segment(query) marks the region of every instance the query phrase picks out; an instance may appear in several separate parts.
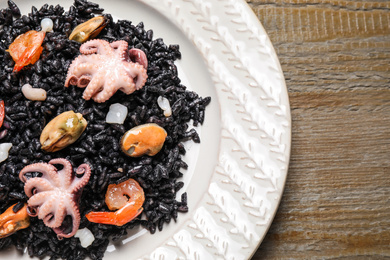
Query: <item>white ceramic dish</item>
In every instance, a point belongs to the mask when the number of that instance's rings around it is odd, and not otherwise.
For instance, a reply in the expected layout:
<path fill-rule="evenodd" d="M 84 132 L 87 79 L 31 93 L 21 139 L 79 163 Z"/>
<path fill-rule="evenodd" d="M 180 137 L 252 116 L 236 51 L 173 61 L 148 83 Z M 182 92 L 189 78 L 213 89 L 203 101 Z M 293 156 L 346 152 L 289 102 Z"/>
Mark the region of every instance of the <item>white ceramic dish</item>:
<path fill-rule="evenodd" d="M 151 235 L 144 230 L 135 230 L 125 239 L 117 244 L 110 245 L 103 259 L 245 259 L 251 257 L 264 237 L 271 223 L 281 198 L 286 178 L 289 160 L 291 141 L 291 119 L 287 92 L 282 71 L 271 43 L 265 31 L 254 14 L 243 0 L 94 0 L 107 12 L 118 18 L 130 20 L 135 24 L 143 21 L 146 29 L 153 29 L 155 38 L 162 37 L 167 44 L 179 44 L 183 58 L 177 63 L 183 83 L 203 96 L 212 96 L 212 102 L 207 109 L 205 124 L 200 128 L 202 144 L 190 144 L 186 160 L 189 166 L 183 180 L 186 184 L 183 190 L 188 191 L 190 212 L 179 215 L 178 222 L 167 225 L 162 232 Z M 58 0 L 15 0 L 24 15 L 30 12 L 32 4 L 39 7 L 46 3 L 55 5 L 59 3 L 67 9 L 71 2 L 64 3 Z M 27 254 L 21 255 L 13 251 L 0 253 L 1 259 L 30 259 Z M 0 8 L 5 8 L 6 0 L 0 0 Z"/>

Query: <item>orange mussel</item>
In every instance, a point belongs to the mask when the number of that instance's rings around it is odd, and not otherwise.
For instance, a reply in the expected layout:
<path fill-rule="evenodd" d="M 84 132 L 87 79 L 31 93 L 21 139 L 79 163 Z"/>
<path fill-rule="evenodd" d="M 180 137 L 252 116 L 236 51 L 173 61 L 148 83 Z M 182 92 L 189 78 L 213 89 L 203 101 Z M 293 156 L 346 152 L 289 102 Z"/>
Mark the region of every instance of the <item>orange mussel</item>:
<path fill-rule="evenodd" d="M 89 212 L 86 216 L 90 222 L 113 225 L 121 226 L 129 222 L 138 216 L 143 210 L 142 206 L 145 200 L 144 192 L 141 186 L 133 179 L 128 179 L 128 180 L 118 184 L 109 184 L 106 194 L 105 199 L 106 204 L 110 210 L 117 210 L 114 212 Z"/>
<path fill-rule="evenodd" d="M 13 234 L 14 233 L 19 230 L 22 229 L 26 228 L 30 225 L 30 221 L 29 216 L 27 213 L 27 204 L 26 204 L 19 210 L 15 213 L 12 208 L 17 204 L 15 204 L 10 207 L 3 213 L 0 216 L 0 238 L 3 238 Z"/>
<path fill-rule="evenodd" d="M 43 50 L 42 44 L 45 37 L 45 32 L 43 31 L 38 32 L 33 30 L 31 30 L 23 34 L 19 35 L 9 47 L 8 51 L 15 62 L 14 72 L 18 72 L 25 66 L 30 64 L 34 64 L 39 58 Z"/>
<path fill-rule="evenodd" d="M 145 154 L 151 156 L 156 155 L 162 148 L 164 144 L 165 140 L 167 136 L 167 132 L 163 128 L 158 125 L 154 123 L 147 123 L 149 124 L 140 125 L 133 128 L 126 132 L 121 139 L 120 143 L 122 151 L 127 155 L 133 157 L 137 157 L 141 156 Z"/>

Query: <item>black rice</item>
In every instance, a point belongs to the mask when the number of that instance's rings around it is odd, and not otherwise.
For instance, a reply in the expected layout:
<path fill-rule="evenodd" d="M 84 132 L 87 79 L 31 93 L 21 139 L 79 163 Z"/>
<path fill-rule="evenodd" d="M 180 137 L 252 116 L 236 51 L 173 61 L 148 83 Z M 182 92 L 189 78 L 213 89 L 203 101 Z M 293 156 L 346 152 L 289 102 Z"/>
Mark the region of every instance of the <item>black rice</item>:
<path fill-rule="evenodd" d="M 80 44 L 66 39 L 75 26 L 104 11 L 97 4 L 82 0 L 76 0 L 67 12 L 60 6 L 45 5 L 38 9 L 33 6 L 29 15 L 21 15 L 19 9 L 12 0 L 8 0 L 8 8 L 0 10 L 0 58 L 2 62 L 0 72 L 0 97 L 5 103 L 5 121 L 0 130 L 1 143 L 9 142 L 13 144 L 8 159 L 0 164 L 0 213 L 17 202 L 13 209 L 16 213 L 28 198 L 24 195 L 23 184 L 18 177 L 20 170 L 26 165 L 37 162 L 47 162 L 54 158 L 65 158 L 71 161 L 74 167 L 87 162 L 92 166 L 92 175 L 82 194 L 80 205 L 81 219 L 80 228 L 88 227 L 96 237 L 94 243 L 86 249 L 81 246 L 77 238 L 58 240 L 55 233 L 36 218 L 32 218 L 30 227 L 0 240 L 0 249 L 4 250 L 13 244 L 17 250 L 23 251 L 26 247 L 29 255 L 39 257 L 48 256 L 52 259 L 83 259 L 87 257 L 94 259 L 102 259 L 110 238 L 116 241 L 126 235 L 126 230 L 140 225 L 154 233 L 157 227 L 161 232 L 165 223 L 170 223 L 171 219 L 176 220 L 179 212 L 188 212 L 187 193 L 182 194 L 180 201 L 176 200 L 176 193 L 185 185 L 177 179 L 183 176 L 180 170 L 188 166 L 181 158 L 185 150 L 182 142 L 190 140 L 200 142 L 199 137 L 195 130 L 189 130 L 188 124 L 192 120 L 195 125 L 203 123 L 205 107 L 210 103 L 210 98 L 202 98 L 181 84 L 174 61 L 182 57 L 178 45 L 166 45 L 162 39 L 153 39 L 153 30 L 145 30 L 143 22 L 134 26 L 130 21 L 122 20 L 114 22 L 110 14 L 104 14 L 109 21 L 107 26 L 97 37 L 108 41 L 125 40 L 130 46 L 144 50 L 148 59 L 148 79 L 146 85 L 140 90 L 128 96 L 119 91 L 109 101 L 100 104 L 82 99 L 83 89 L 72 86 L 68 88 L 64 87 L 65 78 L 70 63 L 79 53 Z M 109 184 L 121 182 L 130 178 L 136 179 L 145 191 L 145 199 L 143 216 L 121 227 L 89 223 L 84 215 L 90 211 L 108 211 L 104 201 L 105 190 Z M 42 152 L 39 140 L 40 134 L 45 124 L 57 115 L 68 110 L 82 113 L 88 122 L 86 130 L 76 143 L 63 150 L 53 153 Z M 156 156 L 151 157 L 129 158 L 120 151 L 119 141 L 124 132 L 132 127 L 149 122 L 154 122 L 165 128 L 168 134 L 164 147 Z M 14 63 L 10 55 L 6 50 L 17 36 L 31 30 L 41 30 L 40 21 L 47 16 L 54 21 L 54 32 L 47 33 L 43 43 L 44 49 L 38 62 L 27 67 L 18 73 L 12 73 Z M 109 106 L 114 103 L 120 103 L 128 107 L 129 113 L 123 125 L 110 124 L 104 123 Z M 27 83 L 46 90 L 48 98 L 43 102 L 36 102 L 25 99 L 21 92 L 21 87 Z M 157 104 L 158 95 L 168 99 L 172 105 L 173 115 L 166 118 Z"/>

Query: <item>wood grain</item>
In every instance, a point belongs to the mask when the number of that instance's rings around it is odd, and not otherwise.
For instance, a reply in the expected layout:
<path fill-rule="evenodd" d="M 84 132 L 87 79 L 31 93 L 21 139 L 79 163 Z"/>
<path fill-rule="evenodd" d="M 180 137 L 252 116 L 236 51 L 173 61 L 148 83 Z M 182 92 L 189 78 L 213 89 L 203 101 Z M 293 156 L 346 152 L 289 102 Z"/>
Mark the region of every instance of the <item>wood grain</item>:
<path fill-rule="evenodd" d="M 282 201 L 270 230 L 252 259 L 390 259 L 390 1 L 281 0 L 249 0 L 249 4 L 269 34 L 282 65 L 289 93 L 292 116 L 292 147 L 289 173 Z"/>

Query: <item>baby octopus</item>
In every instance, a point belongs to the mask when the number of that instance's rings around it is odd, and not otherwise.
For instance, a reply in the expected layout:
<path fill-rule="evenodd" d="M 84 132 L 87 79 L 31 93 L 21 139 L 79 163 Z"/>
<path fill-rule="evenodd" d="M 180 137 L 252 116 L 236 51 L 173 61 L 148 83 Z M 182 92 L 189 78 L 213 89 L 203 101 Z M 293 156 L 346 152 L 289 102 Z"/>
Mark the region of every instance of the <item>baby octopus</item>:
<path fill-rule="evenodd" d="M 147 79 L 147 59 L 145 53 L 141 50 L 135 48 L 128 50 L 128 42 L 121 40 L 110 43 L 106 41 L 95 39 L 82 44 L 80 48 L 81 55 L 76 58 L 70 65 L 65 83 L 65 88 L 72 84 L 82 88 L 86 87 L 82 96 L 86 100 L 92 99 L 97 102 L 101 103 L 107 101 L 118 89 L 127 94 L 131 94 L 136 90 L 142 89 Z"/>
<path fill-rule="evenodd" d="M 81 164 L 76 171 L 76 176 L 74 175 L 71 163 L 67 160 L 62 158 L 58 158 L 52 160 L 47 163 L 37 163 L 29 165 L 23 168 L 18 177 L 25 183 L 24 188 L 26 195 L 30 198 L 28 201 L 27 213 L 33 217 L 38 216 L 39 219 L 42 219 L 45 225 L 53 229 L 59 239 L 72 237 L 78 230 L 80 223 L 79 200 L 84 186 L 88 183 L 91 173 L 91 167 L 87 164 Z M 27 178 L 26 174 L 35 172 L 42 173 L 41 177 L 35 177 Z M 63 165 L 62 169 L 58 170 L 54 165 Z M 67 215 L 71 217 L 71 222 L 66 219 Z"/>

